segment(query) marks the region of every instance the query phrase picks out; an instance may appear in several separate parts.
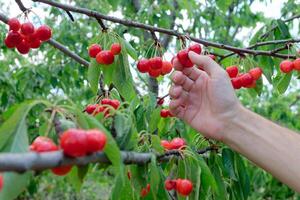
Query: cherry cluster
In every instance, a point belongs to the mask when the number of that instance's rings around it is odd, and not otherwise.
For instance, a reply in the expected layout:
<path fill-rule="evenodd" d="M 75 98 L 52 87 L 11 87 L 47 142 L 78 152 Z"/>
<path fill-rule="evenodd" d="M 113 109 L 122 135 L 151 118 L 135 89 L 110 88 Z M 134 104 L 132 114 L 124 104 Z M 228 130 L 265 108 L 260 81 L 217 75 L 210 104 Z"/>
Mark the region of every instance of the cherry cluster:
<path fill-rule="evenodd" d="M 174 189 L 175 190 L 181 195 L 183 196 L 187 196 L 191 193 L 193 189 L 193 185 L 191 181 L 187 179 L 178 179 L 174 180 L 169 179 L 165 180 L 165 189 L 169 191 Z"/>
<path fill-rule="evenodd" d="M 239 89 L 243 87 L 248 88 L 254 88 L 256 85 L 256 81 L 261 77 L 262 73 L 262 69 L 258 67 L 250 69 L 247 73 L 240 73 L 239 75 L 239 70 L 237 66 L 233 65 L 235 66 L 230 66 L 226 68 L 226 71 L 230 78 L 231 78 L 231 82 L 234 89 Z"/>
<path fill-rule="evenodd" d="M 147 184 L 145 188 L 142 188 L 140 193 L 141 197 L 146 197 L 147 195 L 150 191 L 150 184 Z"/>
<path fill-rule="evenodd" d="M 178 150 L 184 148 L 184 147 L 186 144 L 185 140 L 181 138 L 177 138 L 179 137 L 175 138 L 170 141 L 165 140 L 161 140 L 161 146 L 164 147 L 165 150 Z"/>
<path fill-rule="evenodd" d="M 5 45 L 9 48 L 14 48 L 16 47 L 19 53 L 24 54 L 25 54 L 29 53 L 30 49 L 36 49 L 40 47 L 41 43 L 46 41 L 50 39 L 52 35 L 52 31 L 51 28 L 46 25 L 43 25 L 35 29 L 34 25 L 30 22 L 26 22 L 22 24 L 20 22 L 17 18 L 11 18 L 8 22 L 9 27 L 9 31 L 4 41 Z"/>
<path fill-rule="evenodd" d="M 300 58 L 296 58 L 298 59 L 293 60 L 295 61 L 285 60 L 280 63 L 280 69 L 282 73 L 288 73 L 292 71 L 293 70 L 295 70 L 300 71 Z"/>
<path fill-rule="evenodd" d="M 113 63 L 114 61 L 114 56 L 120 54 L 122 48 L 120 44 L 118 43 L 113 43 L 111 46 L 110 50 L 103 50 L 101 46 L 98 44 L 93 44 L 89 47 L 88 52 L 90 57 L 92 58 L 96 58 L 97 63 L 105 65 L 109 65 Z"/>
<path fill-rule="evenodd" d="M 109 117 L 111 107 L 116 110 L 119 108 L 120 104 L 119 100 L 115 99 L 111 99 L 105 98 L 101 100 L 100 104 L 91 104 L 86 107 L 85 110 L 88 114 L 97 115 L 99 113 L 103 112 L 105 117 Z"/>
<path fill-rule="evenodd" d="M 180 50 L 177 54 L 177 58 L 180 63 L 183 67 L 188 68 L 193 67 L 194 64 L 191 61 L 188 56 L 189 51 L 192 51 L 198 54 L 201 54 L 202 50 L 201 46 L 199 46 L 201 45 L 196 43 L 196 44 L 191 45 L 191 47 L 190 45 L 188 49 L 186 49 Z M 215 59 L 215 57 L 212 58 Z"/>
<path fill-rule="evenodd" d="M 173 117 L 173 116 L 170 111 L 171 110 L 166 109 L 162 109 L 160 112 L 160 115 L 162 118 Z"/>
<path fill-rule="evenodd" d="M 156 78 L 160 76 L 161 75 L 163 76 L 171 72 L 173 68 L 172 64 L 171 63 L 167 61 L 163 61 L 162 58 L 157 56 L 149 59 L 142 58 L 142 59 L 138 61 L 137 66 L 138 71 L 142 73 L 148 73 L 150 77 Z"/>
<path fill-rule="evenodd" d="M 4 181 L 3 176 L 4 175 L 0 174 L 0 193 L 3 187 L 4 183 Z"/>

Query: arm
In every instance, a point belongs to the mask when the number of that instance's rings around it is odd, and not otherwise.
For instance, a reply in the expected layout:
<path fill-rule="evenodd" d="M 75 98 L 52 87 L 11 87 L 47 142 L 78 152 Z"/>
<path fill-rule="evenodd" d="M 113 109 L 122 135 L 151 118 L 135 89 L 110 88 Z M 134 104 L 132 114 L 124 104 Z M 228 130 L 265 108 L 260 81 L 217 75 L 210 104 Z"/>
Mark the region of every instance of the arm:
<path fill-rule="evenodd" d="M 227 73 L 220 66 L 207 56 L 198 55 L 190 51 L 189 56 L 191 60 L 195 65 L 204 67 L 204 71 L 200 70 L 195 67 L 191 68 L 183 68 L 176 58 L 174 61 L 174 66 L 176 70 L 172 78 L 173 84 L 170 90 L 170 95 L 172 99 L 170 103 L 170 109 L 173 114 L 187 122 L 187 123 L 207 137 L 221 141 L 245 156 L 256 164 L 261 167 L 298 192 L 300 192 L 300 135 L 285 128 L 283 128 L 268 120 L 248 110 L 242 106 L 236 96 Z"/>

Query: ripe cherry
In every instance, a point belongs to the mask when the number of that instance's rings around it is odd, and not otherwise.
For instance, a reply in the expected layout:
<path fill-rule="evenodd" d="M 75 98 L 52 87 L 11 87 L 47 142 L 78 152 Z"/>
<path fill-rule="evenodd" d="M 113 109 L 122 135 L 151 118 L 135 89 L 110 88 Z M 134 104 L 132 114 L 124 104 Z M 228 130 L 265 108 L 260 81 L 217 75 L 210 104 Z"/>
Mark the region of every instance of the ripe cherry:
<path fill-rule="evenodd" d="M 58 149 L 57 145 L 53 142 L 50 138 L 42 136 L 38 136 L 33 142 L 31 145 L 31 150 L 37 152 L 42 152 L 57 151 Z"/>
<path fill-rule="evenodd" d="M 141 58 L 143 59 L 139 60 L 138 64 L 137 65 L 137 69 L 140 71 L 138 72 L 144 73 L 148 72 L 150 68 L 150 64 L 148 59 Z"/>
<path fill-rule="evenodd" d="M 251 77 L 250 73 L 246 73 L 244 74 L 240 77 L 242 84 L 243 87 L 246 87 L 252 84 L 253 84 L 254 80 L 252 76 Z"/>
<path fill-rule="evenodd" d="M 3 188 L 4 183 L 4 179 L 2 174 L 0 174 L 0 193 Z"/>
<path fill-rule="evenodd" d="M 85 109 L 85 110 L 88 114 L 92 114 L 95 110 L 97 107 L 97 105 L 95 104 L 90 105 L 92 104 L 88 105 Z"/>
<path fill-rule="evenodd" d="M 157 102 L 157 105 L 163 105 L 164 101 L 164 99 L 163 98 L 159 98 Z"/>
<path fill-rule="evenodd" d="M 172 70 L 172 64 L 171 63 L 167 61 L 163 61 L 161 72 L 162 75 L 165 75 L 171 72 Z"/>
<path fill-rule="evenodd" d="M 240 89 L 242 86 L 242 82 L 240 78 L 241 77 L 235 77 L 237 78 L 232 78 L 231 81 L 232 85 L 234 89 Z"/>
<path fill-rule="evenodd" d="M 21 25 L 18 19 L 16 18 L 12 18 L 8 20 L 9 30 L 11 30 L 15 32 L 19 31 L 19 30 L 21 26 Z"/>
<path fill-rule="evenodd" d="M 4 42 L 7 48 L 14 48 L 15 46 L 15 44 L 7 38 L 5 38 Z"/>
<path fill-rule="evenodd" d="M 16 46 L 16 47 L 19 52 L 19 53 L 24 54 L 25 54 L 29 53 L 30 49 L 30 45 L 26 40 L 22 40 L 22 42 L 17 45 Z"/>
<path fill-rule="evenodd" d="M 233 65 L 235 66 L 230 66 L 226 68 L 226 72 L 227 72 L 230 78 L 235 78 L 238 74 L 239 71 L 237 66 Z"/>
<path fill-rule="evenodd" d="M 161 140 L 160 144 L 161 144 L 162 147 L 164 147 L 164 149 L 169 150 L 173 149 L 172 148 L 172 146 L 170 142 L 166 140 Z"/>
<path fill-rule="evenodd" d="M 87 139 L 87 153 L 93 153 L 98 151 L 102 151 L 106 143 L 107 138 L 105 134 L 103 132 L 96 129 L 94 129 L 86 131 Z"/>
<path fill-rule="evenodd" d="M 25 22 L 27 23 L 23 23 L 21 26 L 21 33 L 24 35 L 29 35 L 34 33 L 34 25 L 30 22 Z"/>
<path fill-rule="evenodd" d="M 114 56 L 111 52 L 111 51 L 104 50 L 100 52 L 96 55 L 96 61 L 100 64 L 109 65 L 113 63 L 114 61 Z"/>
<path fill-rule="evenodd" d="M 300 71 L 300 58 L 297 58 L 297 59 L 293 61 L 293 65 L 294 69 Z"/>
<path fill-rule="evenodd" d="M 152 78 L 156 78 L 160 76 L 161 74 L 161 69 L 154 69 L 150 68 L 148 74 L 149 72 L 149 74 Z"/>
<path fill-rule="evenodd" d="M 88 52 L 90 57 L 95 58 L 96 58 L 96 55 L 100 52 L 101 52 L 102 49 L 100 45 L 96 44 L 93 44 L 89 47 Z"/>
<path fill-rule="evenodd" d="M 184 50 L 179 51 L 177 55 L 178 60 L 181 64 L 182 66 L 187 68 L 192 67 L 193 67 L 193 63 L 190 60 L 188 56 L 188 50 L 184 49 Z"/>
<path fill-rule="evenodd" d="M 110 101 L 110 105 L 115 109 L 118 109 L 120 105 L 120 104 L 119 100 L 115 99 L 114 99 Z"/>
<path fill-rule="evenodd" d="M 255 79 L 252 83 L 252 84 L 245 86 L 247 88 L 255 88 L 256 87 L 256 83 Z"/>
<path fill-rule="evenodd" d="M 155 58 L 151 58 L 149 59 L 150 69 L 155 70 L 161 69 L 162 68 L 163 62 L 161 58 L 162 57 L 153 57 Z"/>
<path fill-rule="evenodd" d="M 183 196 L 187 196 L 191 193 L 193 189 L 193 185 L 191 181 L 187 179 L 177 179 L 176 182 L 176 188 L 177 192 Z"/>
<path fill-rule="evenodd" d="M 86 155 L 87 151 L 87 135 L 85 132 L 85 131 L 78 129 L 69 129 L 63 133 L 60 138 L 60 145 L 63 150 L 65 155 L 72 157 L 78 157 Z"/>
<path fill-rule="evenodd" d="M 198 54 L 201 54 L 202 49 L 201 48 L 200 44 L 195 44 L 191 45 L 188 49 L 190 51 L 192 51 Z"/>
<path fill-rule="evenodd" d="M 174 149 L 180 149 L 181 148 L 186 144 L 184 139 L 180 138 L 175 138 L 171 140 L 170 144 L 173 150 Z"/>
<path fill-rule="evenodd" d="M 43 25 L 39 27 L 36 31 L 36 36 L 42 41 L 46 41 L 50 39 L 52 35 L 52 31 L 50 27 L 46 25 Z"/>
<path fill-rule="evenodd" d="M 146 187 L 147 192 L 150 192 L 150 184 L 147 184 Z"/>
<path fill-rule="evenodd" d="M 132 176 L 132 175 L 130 171 L 127 171 L 127 176 L 130 181 Z"/>
<path fill-rule="evenodd" d="M 110 49 L 112 53 L 112 54 L 116 55 L 120 54 L 121 50 L 121 45 L 119 43 L 115 43 L 111 45 L 111 49 Z"/>
<path fill-rule="evenodd" d="M 101 104 L 106 105 L 110 105 L 111 101 L 111 99 L 105 98 L 101 100 Z"/>
<path fill-rule="evenodd" d="M 53 174 L 54 172 L 54 174 L 59 176 L 63 176 L 67 174 L 71 171 L 72 167 L 73 166 L 59 166 L 61 167 L 52 168 L 51 170 Z"/>
<path fill-rule="evenodd" d="M 255 80 L 257 80 L 261 77 L 262 73 L 262 69 L 258 67 L 254 68 L 250 70 L 249 69 L 249 73 L 253 78 Z"/>
<path fill-rule="evenodd" d="M 166 180 L 165 181 L 165 189 L 169 191 L 175 189 L 176 187 L 176 181 L 168 179 Z"/>
<path fill-rule="evenodd" d="M 142 188 L 141 193 L 140 194 L 142 198 L 146 197 L 148 193 L 146 188 Z"/>
<path fill-rule="evenodd" d="M 41 41 L 39 40 L 35 40 L 29 43 L 30 44 L 30 48 L 36 49 L 40 47 L 41 43 Z"/>
<path fill-rule="evenodd" d="M 284 73 L 288 73 L 292 71 L 294 67 L 293 62 L 289 60 L 285 60 L 281 62 L 280 65 L 280 70 Z"/>
<path fill-rule="evenodd" d="M 16 32 L 10 31 L 7 36 L 6 39 L 7 39 L 9 43 L 13 44 L 15 46 L 21 43 L 23 39 L 20 33 L 18 32 Z"/>
<path fill-rule="evenodd" d="M 162 109 L 160 112 L 160 116 L 163 118 L 167 118 L 169 115 L 169 110 L 165 109 Z"/>

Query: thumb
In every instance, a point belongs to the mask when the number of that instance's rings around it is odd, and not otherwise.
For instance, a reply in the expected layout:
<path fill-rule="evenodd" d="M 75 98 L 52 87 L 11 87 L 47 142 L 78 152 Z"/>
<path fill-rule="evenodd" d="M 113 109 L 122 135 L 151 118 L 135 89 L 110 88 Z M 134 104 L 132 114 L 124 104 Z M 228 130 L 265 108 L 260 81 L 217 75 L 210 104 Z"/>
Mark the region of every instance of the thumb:
<path fill-rule="evenodd" d="M 208 73 L 210 76 L 214 76 L 215 74 L 220 73 L 223 69 L 212 59 L 208 56 L 201 55 L 194 53 L 196 52 L 191 51 L 190 50 L 188 55 L 192 63 L 198 66 L 199 66 L 203 67 L 204 71 Z"/>

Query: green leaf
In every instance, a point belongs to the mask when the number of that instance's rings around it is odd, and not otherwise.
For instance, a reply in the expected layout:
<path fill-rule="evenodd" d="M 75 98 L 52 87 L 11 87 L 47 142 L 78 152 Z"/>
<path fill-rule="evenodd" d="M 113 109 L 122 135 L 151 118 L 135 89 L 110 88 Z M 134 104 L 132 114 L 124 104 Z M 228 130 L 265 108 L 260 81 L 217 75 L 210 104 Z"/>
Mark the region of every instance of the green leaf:
<path fill-rule="evenodd" d="M 239 183 L 241 187 L 241 189 L 243 193 L 244 199 L 247 199 L 249 195 L 250 191 L 250 183 L 249 178 L 248 176 L 246 166 L 245 168 L 244 162 L 241 157 L 237 154 L 236 155 L 236 160 L 235 165 L 236 163 L 236 168 L 239 180 Z"/>
<path fill-rule="evenodd" d="M 114 127 L 116 131 L 116 138 L 115 138 L 117 143 L 121 149 L 126 149 L 127 146 L 131 137 L 132 133 L 131 129 L 132 125 L 132 120 L 130 116 L 131 115 L 120 114 L 118 113 L 114 118 Z"/>
<path fill-rule="evenodd" d="M 135 50 L 130 43 L 125 40 L 122 38 L 121 41 L 123 45 L 121 46 L 125 46 L 126 51 L 130 56 L 132 58 L 135 60 L 139 59 L 138 58 L 137 52 Z"/>
<path fill-rule="evenodd" d="M 99 65 L 96 61 L 95 59 L 92 59 L 88 68 L 88 80 L 90 84 L 91 90 L 95 93 L 97 93 L 98 89 L 98 84 L 101 71 L 101 67 Z"/>
<path fill-rule="evenodd" d="M 281 38 L 290 38 L 291 36 L 289 32 L 289 28 L 288 27 L 282 20 L 278 19 L 277 18 L 276 22 L 281 34 Z"/>
<path fill-rule="evenodd" d="M 234 165 L 234 154 L 230 149 L 226 148 L 224 150 L 223 148 L 222 155 L 222 159 L 224 167 L 226 172 L 229 176 L 231 178 L 236 181 L 237 179 L 236 174 L 235 176 Z"/>
<path fill-rule="evenodd" d="M 158 166 L 156 162 L 156 158 L 154 155 L 151 160 L 150 167 L 150 180 L 151 190 L 153 197 L 153 199 L 158 199 L 156 198 L 157 194 L 159 188 L 158 188 L 160 181 L 160 176 Z"/>
<path fill-rule="evenodd" d="M 108 3 L 112 6 L 115 11 L 120 3 L 120 0 L 108 0 Z"/>
<path fill-rule="evenodd" d="M 276 85 L 276 87 L 279 93 L 282 94 L 286 91 L 288 87 L 292 76 L 292 72 L 290 73 L 282 75 L 284 76 L 279 77 L 278 83 L 276 80 L 276 82 L 274 81 Z"/>
<path fill-rule="evenodd" d="M 156 108 L 156 109 L 152 111 L 149 124 L 149 132 L 154 132 L 157 128 L 158 123 L 161 118 L 159 112 L 160 114 L 160 108 Z"/>

